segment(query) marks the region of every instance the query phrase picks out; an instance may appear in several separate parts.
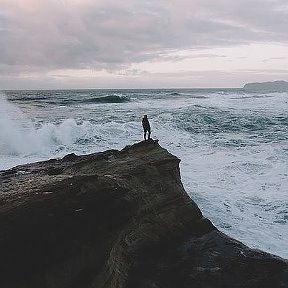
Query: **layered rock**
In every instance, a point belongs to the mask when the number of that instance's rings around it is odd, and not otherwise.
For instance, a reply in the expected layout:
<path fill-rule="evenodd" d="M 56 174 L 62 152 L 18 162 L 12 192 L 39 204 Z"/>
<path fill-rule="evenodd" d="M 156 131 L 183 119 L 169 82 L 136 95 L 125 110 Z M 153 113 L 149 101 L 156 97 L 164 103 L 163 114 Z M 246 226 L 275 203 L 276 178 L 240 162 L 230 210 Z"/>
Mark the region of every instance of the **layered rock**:
<path fill-rule="evenodd" d="M 218 287 L 288 287 L 288 262 L 283 259 L 252 249 L 218 231 L 209 220 L 204 218 L 196 204 L 188 197 L 181 182 L 178 158 L 172 155 L 152 140 L 135 144 L 120 151 L 114 150 L 84 156 L 68 155 L 60 160 L 55 160 L 20 166 L 0 173 L 0 288 L 77 288 L 107 287 L 123 288 Z"/>

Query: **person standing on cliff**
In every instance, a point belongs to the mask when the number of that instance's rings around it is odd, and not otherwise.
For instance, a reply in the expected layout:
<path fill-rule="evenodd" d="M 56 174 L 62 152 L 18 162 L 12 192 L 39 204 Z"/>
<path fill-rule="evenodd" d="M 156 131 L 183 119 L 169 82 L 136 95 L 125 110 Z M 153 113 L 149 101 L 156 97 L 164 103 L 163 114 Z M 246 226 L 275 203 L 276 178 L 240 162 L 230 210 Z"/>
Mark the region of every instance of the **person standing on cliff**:
<path fill-rule="evenodd" d="M 152 138 L 150 138 L 151 133 L 151 129 L 149 121 L 147 117 L 147 115 L 144 115 L 143 119 L 142 120 L 142 124 L 144 132 L 144 140 L 146 140 L 146 134 L 148 131 L 148 140 Z"/>

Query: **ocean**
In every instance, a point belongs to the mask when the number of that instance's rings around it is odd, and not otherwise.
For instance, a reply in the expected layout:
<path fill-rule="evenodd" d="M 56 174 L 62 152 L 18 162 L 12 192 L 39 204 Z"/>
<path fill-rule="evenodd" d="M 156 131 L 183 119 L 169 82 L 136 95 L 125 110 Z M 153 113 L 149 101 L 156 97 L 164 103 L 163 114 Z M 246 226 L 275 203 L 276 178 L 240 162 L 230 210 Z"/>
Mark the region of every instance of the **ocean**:
<path fill-rule="evenodd" d="M 148 115 L 152 129 L 152 138 L 159 139 L 160 145 L 181 159 L 181 171 L 182 181 L 187 192 L 198 205 L 205 216 L 209 218 L 218 229 L 248 245 L 288 259 L 288 93 L 275 92 L 271 93 L 250 93 L 241 89 L 149 89 L 109 90 L 97 90 L 1 91 L 0 93 L 0 170 L 8 169 L 16 165 L 62 157 L 68 153 L 85 154 L 112 149 L 120 149 L 143 139 L 141 120 L 144 114 Z"/>

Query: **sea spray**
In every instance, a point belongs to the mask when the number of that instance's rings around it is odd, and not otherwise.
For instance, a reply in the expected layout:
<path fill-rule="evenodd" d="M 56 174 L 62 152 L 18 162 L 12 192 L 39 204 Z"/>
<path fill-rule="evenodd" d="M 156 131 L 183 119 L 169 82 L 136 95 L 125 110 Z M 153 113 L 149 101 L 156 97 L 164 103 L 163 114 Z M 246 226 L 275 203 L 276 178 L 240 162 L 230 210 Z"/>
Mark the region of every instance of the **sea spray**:
<path fill-rule="evenodd" d="M 81 123 L 77 123 L 75 119 L 66 119 L 58 124 L 47 123 L 42 125 L 36 132 L 38 137 L 47 148 L 52 148 L 56 146 L 69 146 L 77 143 L 81 139 L 89 138 L 89 130 L 90 126 L 91 126 L 89 122 L 85 121 Z"/>
<path fill-rule="evenodd" d="M 3 93 L 0 96 L 0 170 L 8 168 L 15 164 L 21 164 L 38 160 L 61 157 L 66 153 L 73 151 L 73 147 L 81 145 L 87 145 L 87 143 L 95 141 L 95 127 L 88 121 L 80 121 L 78 122 L 74 119 L 65 119 L 52 123 L 37 123 L 37 128 L 34 123 L 14 102 L 10 102 Z"/>
<path fill-rule="evenodd" d="M 28 154 L 39 153 L 41 150 L 42 145 L 40 140 L 37 136 L 36 130 L 33 123 L 17 106 L 13 104 L 8 101 L 4 94 L 0 94 L 0 154 L 5 155 L 24 155 Z"/>

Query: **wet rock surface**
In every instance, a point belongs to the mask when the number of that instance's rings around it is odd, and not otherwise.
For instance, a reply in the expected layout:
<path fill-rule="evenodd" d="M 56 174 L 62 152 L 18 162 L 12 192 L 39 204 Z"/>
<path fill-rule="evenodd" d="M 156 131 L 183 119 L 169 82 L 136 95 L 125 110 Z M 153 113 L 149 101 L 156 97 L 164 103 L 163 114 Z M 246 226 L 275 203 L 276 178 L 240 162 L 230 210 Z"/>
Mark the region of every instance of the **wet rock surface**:
<path fill-rule="evenodd" d="M 70 154 L 59 160 L 53 160 L 20 166 L 0 173 L 0 288 L 58 288 L 127 287 L 131 288 L 210 287 L 288 287 L 288 262 L 278 257 L 250 248 L 218 231 L 209 220 L 205 219 L 197 206 L 186 193 L 181 182 L 178 158 L 172 155 L 155 141 L 145 141 L 124 148 L 122 151 L 112 150 L 94 154 L 81 156 Z"/>

